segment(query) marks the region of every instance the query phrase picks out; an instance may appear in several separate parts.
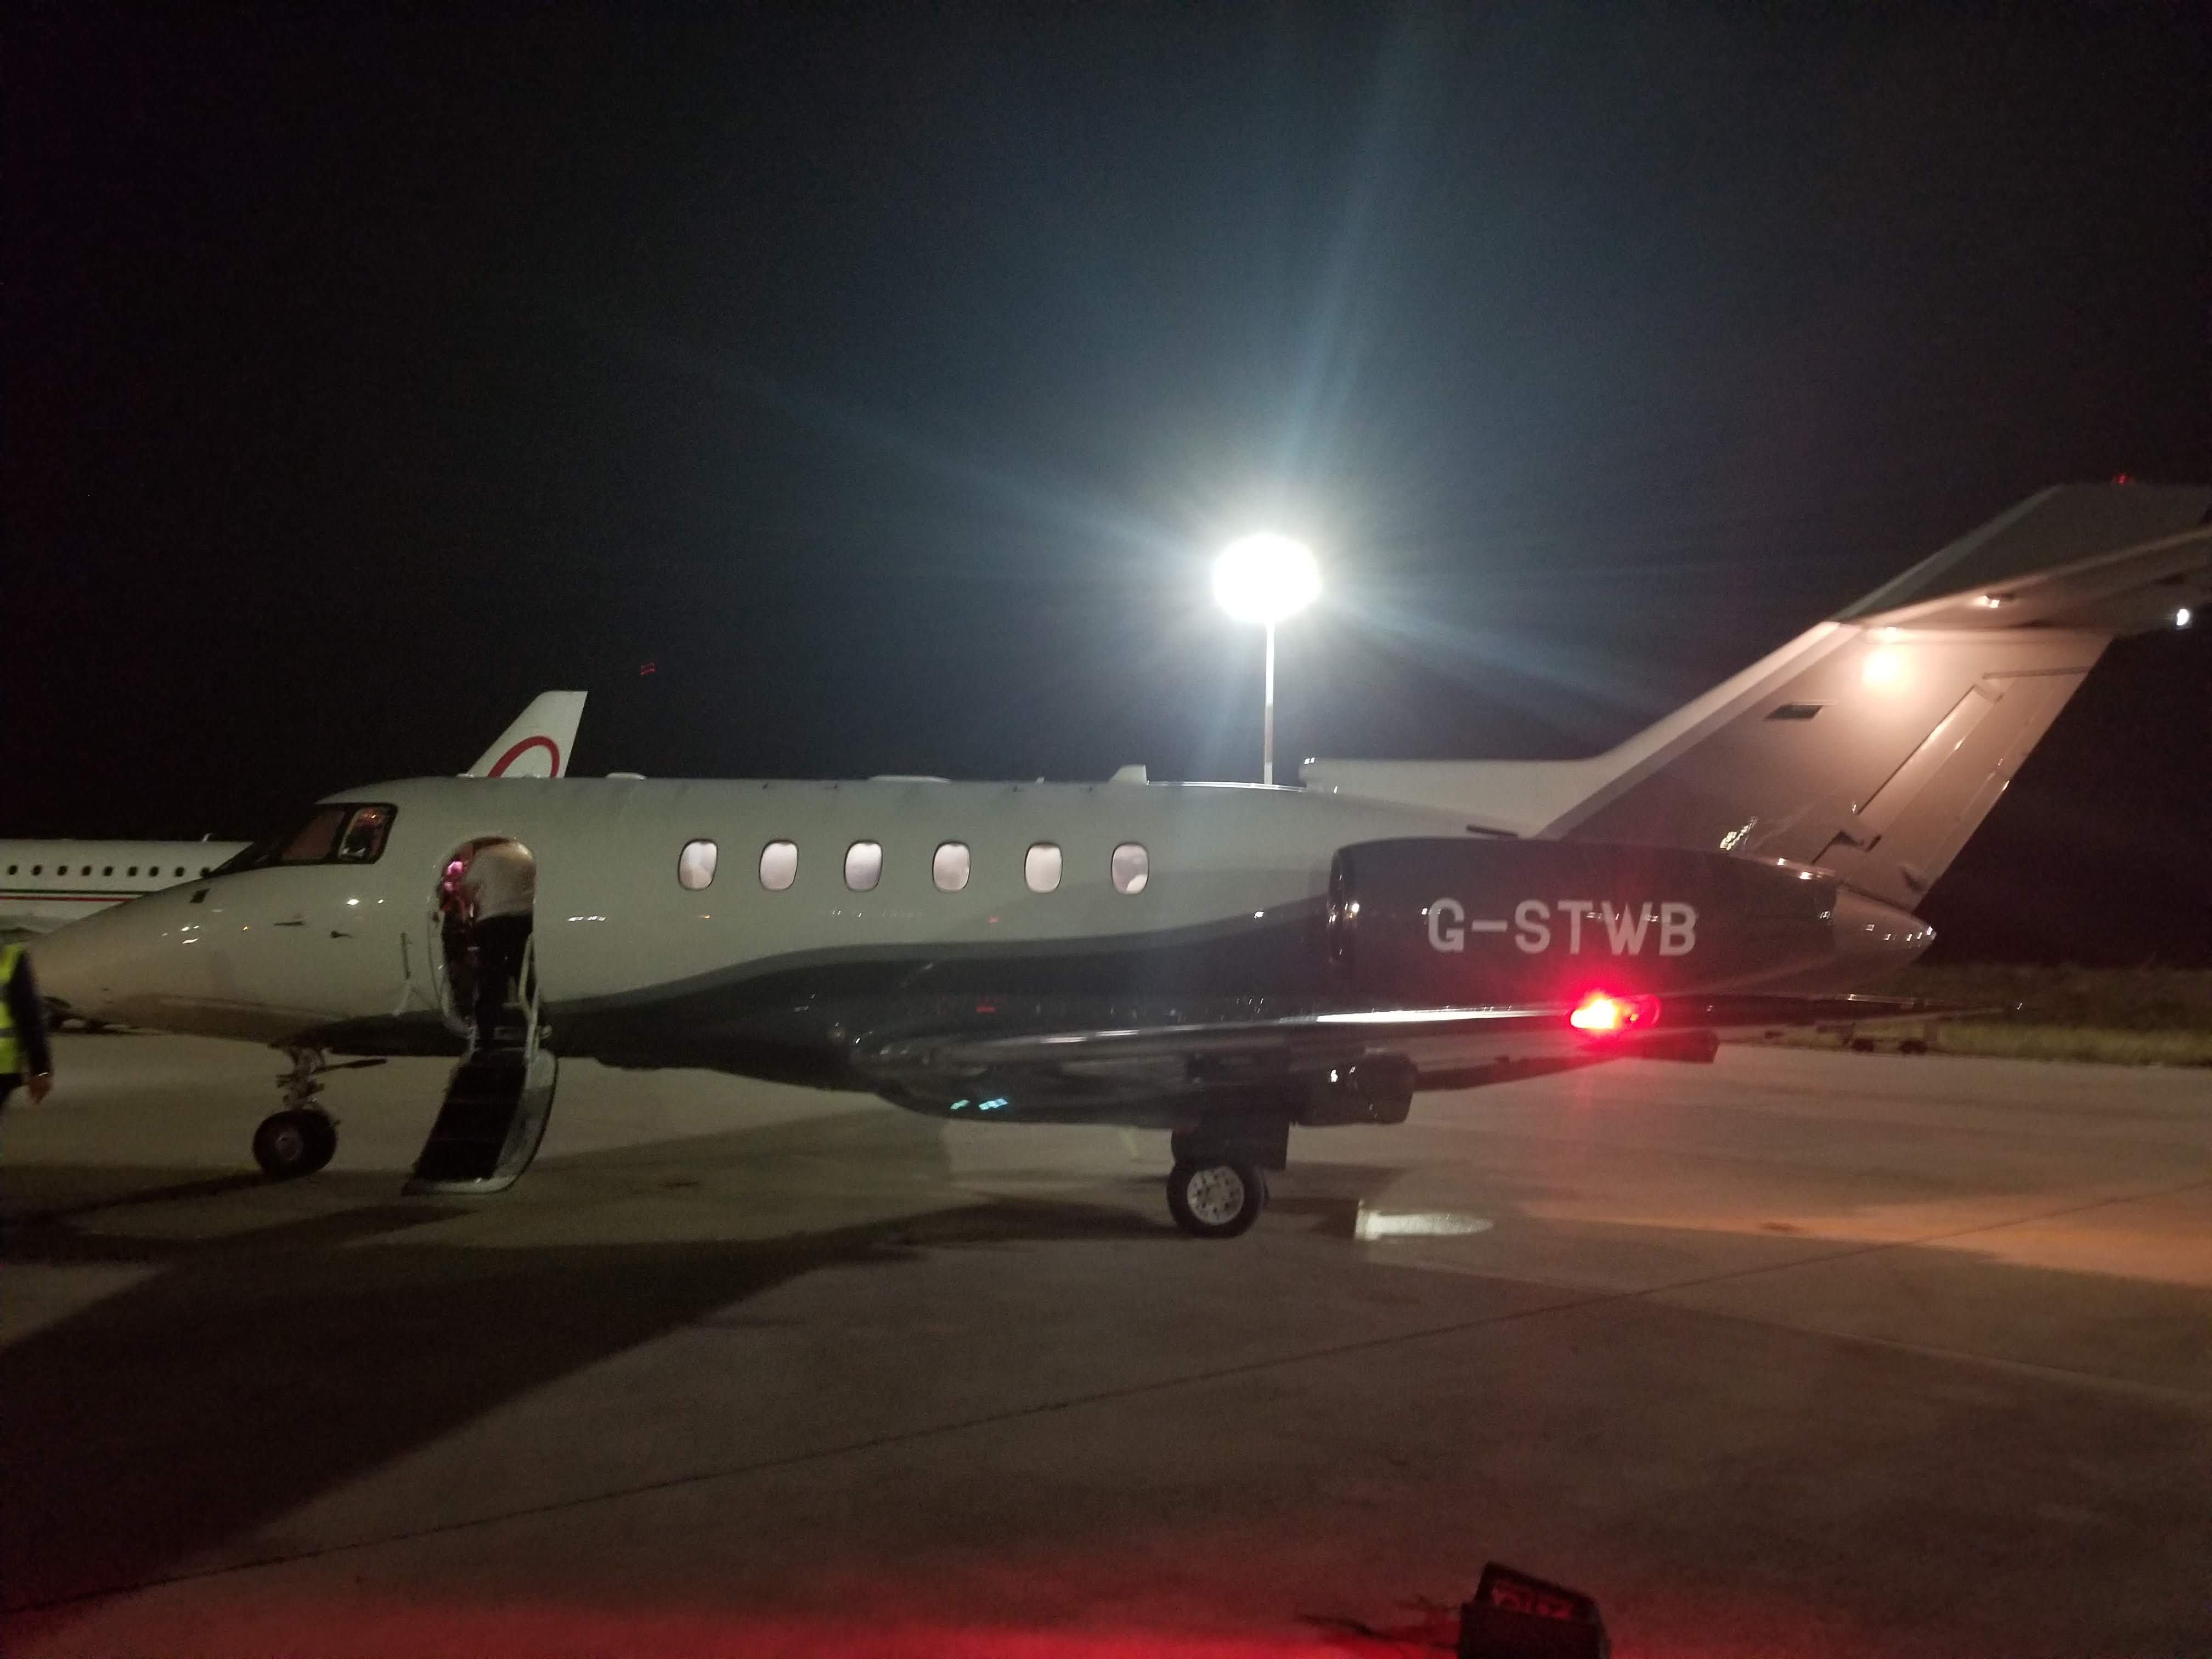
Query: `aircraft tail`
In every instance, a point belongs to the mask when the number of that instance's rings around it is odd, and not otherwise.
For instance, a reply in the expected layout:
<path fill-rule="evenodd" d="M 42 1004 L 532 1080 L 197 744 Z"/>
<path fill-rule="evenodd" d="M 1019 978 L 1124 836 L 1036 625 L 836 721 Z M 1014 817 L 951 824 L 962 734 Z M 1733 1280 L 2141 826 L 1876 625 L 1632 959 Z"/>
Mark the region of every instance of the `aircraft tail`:
<path fill-rule="evenodd" d="M 1982 820 L 2113 637 L 2177 625 L 2212 600 L 2212 488 L 2075 484 L 2041 491 L 1607 753 L 1583 760 L 1536 763 L 1310 763 L 1304 774 L 1308 787 L 1453 811 L 1476 830 L 1540 838 L 1585 839 L 1732 851 L 1825 866 L 1869 895 L 1915 908 Z"/>
<path fill-rule="evenodd" d="M 478 758 L 464 775 L 480 777 L 556 777 L 564 776 L 587 693 L 582 691 L 560 690 L 540 693 Z"/>

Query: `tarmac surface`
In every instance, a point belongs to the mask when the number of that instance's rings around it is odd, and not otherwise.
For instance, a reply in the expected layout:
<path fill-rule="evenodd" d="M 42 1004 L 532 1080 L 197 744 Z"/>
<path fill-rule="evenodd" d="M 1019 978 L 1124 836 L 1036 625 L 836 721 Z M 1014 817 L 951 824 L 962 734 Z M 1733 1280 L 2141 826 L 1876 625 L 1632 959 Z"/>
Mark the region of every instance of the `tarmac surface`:
<path fill-rule="evenodd" d="M 14 1659 L 59 1656 L 728 1655 L 1242 1656 L 1434 1652 L 1490 1559 L 1594 1594 L 1621 1656 L 2177 1656 L 2212 1654 L 2212 1073 L 1734 1048 L 1712 1066 L 1626 1063 L 1422 1100 L 1403 1128 L 1298 1131 L 1267 1216 L 1239 1242 L 1185 1240 L 1164 1213 L 1164 1136 L 929 1122 L 869 1101 L 710 1076 L 567 1066 L 544 1156 L 510 1194 L 475 1202 L 402 1198 L 398 1184 L 434 1113 L 443 1066 L 414 1060 L 335 1076 L 327 1098 L 345 1125 L 331 1170 L 283 1186 L 252 1174 L 247 1138 L 274 1101 L 275 1055 L 215 1042 L 111 1033 L 61 1039 L 56 1095 L 0 1126 L 0 1197 L 14 1217 L 0 1273 L 0 1645 Z M 1449 1236 L 1376 1237 L 1395 1224 L 1456 1226 Z"/>

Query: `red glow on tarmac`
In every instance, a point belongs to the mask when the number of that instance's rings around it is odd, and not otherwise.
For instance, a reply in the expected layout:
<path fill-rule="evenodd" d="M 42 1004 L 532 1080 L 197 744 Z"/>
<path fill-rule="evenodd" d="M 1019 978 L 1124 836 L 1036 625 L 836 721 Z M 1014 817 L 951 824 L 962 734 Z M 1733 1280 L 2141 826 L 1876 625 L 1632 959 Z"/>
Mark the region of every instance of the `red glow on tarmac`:
<path fill-rule="evenodd" d="M 1144 1627 L 1054 1628 L 915 1618 L 600 1608 L 553 1603 L 467 1607 L 426 1601 L 405 1607 L 349 1602 L 311 1608 L 282 1603 L 226 1607 L 201 1640 L 180 1631 L 159 1650 L 177 1659 L 264 1659 L 309 1653 L 327 1659 L 614 1659 L 614 1656 L 684 1659 L 1273 1659 L 1335 1650 L 1395 1653 L 1396 1643 L 1317 1639 L 1316 1632 L 1178 1633 Z M 27 1659 L 60 1659 L 112 1650 L 79 1646 L 89 1636 L 98 1643 L 120 1632 L 74 1632 L 74 1640 L 30 1618 L 13 1624 Z"/>

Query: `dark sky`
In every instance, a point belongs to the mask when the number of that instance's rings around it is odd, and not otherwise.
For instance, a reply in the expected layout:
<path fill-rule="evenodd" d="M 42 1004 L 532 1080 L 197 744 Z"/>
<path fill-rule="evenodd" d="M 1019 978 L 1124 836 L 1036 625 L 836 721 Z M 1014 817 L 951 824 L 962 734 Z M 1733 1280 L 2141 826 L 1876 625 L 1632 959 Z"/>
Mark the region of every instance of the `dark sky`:
<path fill-rule="evenodd" d="M 252 835 L 319 793 L 380 776 L 459 770 L 538 689 L 588 688 L 580 769 L 702 775 L 1096 777 L 1138 760 L 1164 778 L 1255 775 L 1258 639 L 1213 614 L 1205 562 L 1224 535 L 1264 523 L 1305 533 L 1326 560 L 1330 599 L 1284 634 L 1285 754 L 1553 757 L 1604 747 L 2045 483 L 2113 476 L 2212 480 L 2212 57 L 2194 8 L 1896 8 L 1820 19 L 1809 9 L 688 8 L 640 15 L 320 7 L 116 9 L 82 3 L 8 9 L 2 834 Z M 2069 712 L 1928 908 L 1954 951 L 2212 962 L 2212 629 L 2120 647 Z"/>

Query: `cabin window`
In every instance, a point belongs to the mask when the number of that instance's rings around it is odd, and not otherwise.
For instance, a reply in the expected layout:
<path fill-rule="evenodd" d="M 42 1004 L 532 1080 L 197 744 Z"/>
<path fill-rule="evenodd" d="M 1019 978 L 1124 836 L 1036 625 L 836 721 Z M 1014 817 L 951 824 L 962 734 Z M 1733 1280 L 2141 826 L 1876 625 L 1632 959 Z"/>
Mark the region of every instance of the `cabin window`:
<path fill-rule="evenodd" d="M 92 866 L 88 865 L 82 867 L 82 874 L 86 877 L 89 877 L 92 873 Z"/>
<path fill-rule="evenodd" d="M 1041 893 L 1055 890 L 1060 884 L 1063 861 L 1061 848 L 1054 843 L 1035 843 L 1029 848 L 1024 860 L 1024 873 L 1026 884 L 1031 891 Z"/>
<path fill-rule="evenodd" d="M 114 866 L 104 866 L 102 870 L 103 878 L 113 877 Z"/>
<path fill-rule="evenodd" d="M 769 890 L 783 890 L 791 887 L 795 879 L 798 860 L 798 850 L 793 842 L 781 840 L 769 842 L 763 849 L 759 862 L 759 878 L 762 887 Z"/>
<path fill-rule="evenodd" d="M 43 865 L 33 865 L 32 873 L 35 876 L 43 875 Z"/>
<path fill-rule="evenodd" d="M 1148 857 L 1146 848 L 1138 843 L 1123 843 L 1115 848 L 1111 859 L 1111 872 L 1114 886 L 1119 893 L 1133 895 L 1143 891 L 1148 881 Z"/>
<path fill-rule="evenodd" d="M 882 864 L 882 849 L 879 842 L 863 841 L 850 844 L 845 857 L 844 872 L 846 885 L 854 891 L 865 891 L 873 890 L 879 883 Z"/>
<path fill-rule="evenodd" d="M 381 805 L 365 805 L 354 810 L 339 841 L 335 857 L 342 862 L 370 863 L 380 858 L 393 814 L 391 808 Z"/>
<path fill-rule="evenodd" d="M 968 844 L 949 841 L 937 847 L 933 861 L 933 878 L 936 887 L 941 891 L 956 892 L 963 890 L 969 882 L 971 872 L 971 854 Z"/>
<path fill-rule="evenodd" d="M 686 890 L 699 890 L 707 888 L 714 880 L 718 856 L 717 844 L 713 840 L 693 840 L 685 843 L 679 854 L 678 874 L 680 885 Z"/>
<path fill-rule="evenodd" d="M 8 868 L 7 873 L 11 877 L 16 875 L 18 872 L 18 866 L 15 865 L 10 865 Z"/>
<path fill-rule="evenodd" d="M 127 872 L 127 875 L 131 878 L 137 878 L 138 874 L 138 866 L 130 866 Z"/>

